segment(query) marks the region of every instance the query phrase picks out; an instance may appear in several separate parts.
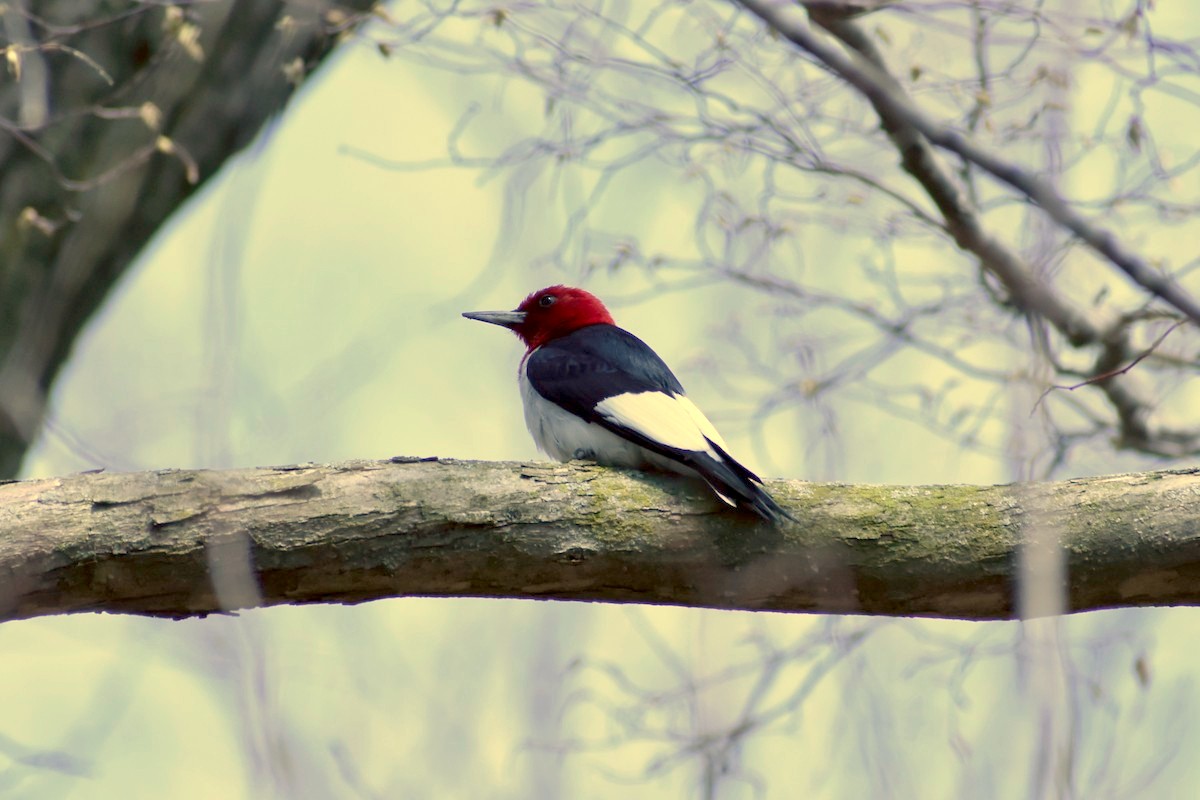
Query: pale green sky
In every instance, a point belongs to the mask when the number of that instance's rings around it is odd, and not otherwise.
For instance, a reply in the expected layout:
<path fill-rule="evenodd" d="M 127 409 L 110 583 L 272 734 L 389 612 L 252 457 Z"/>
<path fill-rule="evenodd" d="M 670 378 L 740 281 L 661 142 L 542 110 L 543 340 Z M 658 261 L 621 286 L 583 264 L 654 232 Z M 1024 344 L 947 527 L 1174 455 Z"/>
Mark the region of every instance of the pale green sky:
<path fill-rule="evenodd" d="M 3 784 L 14 750 L 0 743 L 0 796 L 26 798 L 252 798 L 275 786 L 287 797 L 692 797 L 693 768 L 650 768 L 673 740 L 734 725 L 760 674 L 751 670 L 698 690 L 693 700 L 673 705 L 679 685 L 756 661 L 757 642 L 790 649 L 813 637 L 841 644 L 799 657 L 758 690 L 783 700 L 827 659 L 834 665 L 803 710 L 731 755 L 731 766 L 756 779 L 726 784 L 721 797 L 862 797 L 886 783 L 897 797 L 1021 797 L 1036 727 L 1013 652 L 1017 626 L 516 602 L 411 599 L 342 607 L 277 608 L 231 618 L 169 622 L 90 614 L 0 625 L 0 733 L 32 751 L 62 751 L 64 770 L 25 769 Z M 350 47 L 304 92 L 265 144 L 224 171 L 161 236 L 85 333 L 54 391 L 54 433 L 43 438 L 25 468 L 31 478 L 105 465 L 112 469 L 254 465 L 413 455 L 512 460 L 538 457 L 523 425 L 514 377 L 521 349 L 513 336 L 460 318 L 460 310 L 513 307 L 530 289 L 578 276 L 527 266 L 564 221 L 533 189 L 514 246 L 491 257 L 503 217 L 504 178 L 485 181 L 467 170 L 393 171 L 344 153 L 345 147 L 410 161 L 443 157 L 447 132 L 470 101 L 494 102 L 491 83 L 383 59 L 370 47 Z M 831 462 L 805 440 L 811 422 L 792 412 L 771 422 L 765 448 L 751 438 L 737 406 L 700 372 L 713 332 L 732 311 L 752 318 L 766 306 L 762 297 L 716 288 L 654 296 L 639 273 L 597 271 L 586 285 L 612 302 L 619 322 L 655 346 L 750 464 L 771 475 L 888 482 L 998 482 L 1010 475 L 1005 460 L 964 450 L 886 415 L 856 412 L 841 419 L 840 457 Z M 1200 616 L 1191 611 L 1122 611 L 1067 619 L 1065 637 L 1085 672 L 1081 775 L 1117 774 L 1115 786 L 1131 786 L 1154 752 L 1178 748 L 1157 786 L 1180 790 L 1200 784 L 1200 770 L 1186 754 L 1200 747 L 1190 643 L 1200 637 Z M 627 203 L 605 208 L 608 227 L 638 229 L 672 247 L 691 238 L 687 192 L 651 171 L 631 180 Z M 529 744 L 539 730 L 593 744 L 565 760 Z M 813 261 L 853 255 L 838 230 L 805 245 Z M 613 719 L 643 723 L 644 737 L 600 746 L 619 731 Z M 1137 682 L 1134 661 L 1152 651 L 1153 681 L 1147 690 Z M 1160 1 L 1165 26 L 1183 5 Z M 658 706 L 634 697 L 634 690 L 658 694 Z M 538 100 L 507 94 L 507 108 Z M 1165 237 L 1156 248 L 1191 246 Z"/>

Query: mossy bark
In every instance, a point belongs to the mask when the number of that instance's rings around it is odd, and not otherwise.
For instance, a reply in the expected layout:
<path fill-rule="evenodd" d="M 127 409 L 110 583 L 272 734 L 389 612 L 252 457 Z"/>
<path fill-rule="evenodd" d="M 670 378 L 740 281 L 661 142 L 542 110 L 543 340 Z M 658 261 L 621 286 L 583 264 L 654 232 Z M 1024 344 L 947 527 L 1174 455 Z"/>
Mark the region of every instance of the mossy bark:
<path fill-rule="evenodd" d="M 858 486 L 772 481 L 770 490 L 801 521 L 774 528 L 719 507 L 704 487 L 683 479 L 576 464 L 530 464 L 398 459 L 389 461 L 239 470 L 85 474 L 0 485 L 0 620 L 77 611 L 106 611 L 182 618 L 259 604 L 360 601 L 399 596 L 473 596 L 653 603 L 719 608 L 997 619 L 1014 616 L 1018 549 L 1027 530 L 1054 531 L 1063 545 L 1069 570 L 1065 594 L 1067 610 L 1146 605 L 1191 605 L 1200 601 L 1200 470 L 1158 472 L 1015 486 Z"/>

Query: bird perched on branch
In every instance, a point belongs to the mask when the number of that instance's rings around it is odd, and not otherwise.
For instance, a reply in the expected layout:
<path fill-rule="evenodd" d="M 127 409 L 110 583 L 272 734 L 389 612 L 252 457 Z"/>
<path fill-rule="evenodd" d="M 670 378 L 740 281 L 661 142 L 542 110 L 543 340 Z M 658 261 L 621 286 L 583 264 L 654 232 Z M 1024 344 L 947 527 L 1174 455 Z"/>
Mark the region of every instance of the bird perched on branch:
<path fill-rule="evenodd" d="M 557 460 L 586 459 L 608 466 L 662 470 L 702 478 L 726 504 L 751 511 L 774 523 L 791 516 L 764 490 L 761 479 L 733 458 L 710 420 L 686 397 L 683 387 L 661 358 L 636 336 L 616 326 L 610 313 L 599 299 L 585 290 L 558 285 L 532 293 L 513 311 L 466 312 L 462 316 L 512 329 L 528 348 L 519 368 L 519 382 L 527 425 L 539 449 Z"/>

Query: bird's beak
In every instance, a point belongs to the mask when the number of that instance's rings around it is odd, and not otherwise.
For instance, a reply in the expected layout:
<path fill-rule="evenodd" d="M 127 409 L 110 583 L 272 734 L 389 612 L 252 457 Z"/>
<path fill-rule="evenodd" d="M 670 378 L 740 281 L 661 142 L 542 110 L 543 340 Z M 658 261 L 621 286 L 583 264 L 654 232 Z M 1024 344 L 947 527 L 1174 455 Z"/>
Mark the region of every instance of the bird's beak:
<path fill-rule="evenodd" d="M 465 312 L 461 315 L 466 318 L 490 323 L 511 329 L 522 324 L 526 317 L 526 312 L 520 311 L 482 311 L 478 312 Z"/>

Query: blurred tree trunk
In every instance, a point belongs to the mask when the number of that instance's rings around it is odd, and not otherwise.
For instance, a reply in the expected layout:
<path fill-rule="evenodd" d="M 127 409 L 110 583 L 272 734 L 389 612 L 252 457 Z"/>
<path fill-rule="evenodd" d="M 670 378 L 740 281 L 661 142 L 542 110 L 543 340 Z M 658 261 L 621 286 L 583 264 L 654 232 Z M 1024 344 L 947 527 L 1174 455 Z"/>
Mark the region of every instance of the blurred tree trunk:
<path fill-rule="evenodd" d="M 8 79 L 0 86 L 0 289 L 0 477 L 14 476 L 45 411 L 48 389 L 83 326 L 162 223 L 231 157 L 247 144 L 371 4 L 370 0 L 347 0 L 341 3 L 225 0 L 168 7 L 125 0 L 50 0 L 37 3 L 8 3 L 0 13 Z"/>
<path fill-rule="evenodd" d="M 178 617 L 280 603 L 351 602 L 402 596 L 499 597 L 654 603 L 716 608 L 998 619 L 1015 616 L 1018 547 L 1032 534 L 1056 532 L 1068 559 L 1068 581 L 1060 588 L 1068 610 L 1157 605 L 1200 605 L 1200 469 L 1006 486 L 854 486 L 778 481 L 770 489 L 801 521 L 776 529 L 722 509 L 704 486 L 683 479 L 576 464 L 525 464 L 398 459 L 391 461 L 260 469 L 86 474 L 0 485 L 0 620 L 79 611 L 104 611 Z"/>

